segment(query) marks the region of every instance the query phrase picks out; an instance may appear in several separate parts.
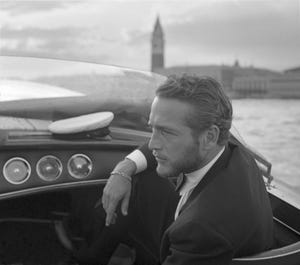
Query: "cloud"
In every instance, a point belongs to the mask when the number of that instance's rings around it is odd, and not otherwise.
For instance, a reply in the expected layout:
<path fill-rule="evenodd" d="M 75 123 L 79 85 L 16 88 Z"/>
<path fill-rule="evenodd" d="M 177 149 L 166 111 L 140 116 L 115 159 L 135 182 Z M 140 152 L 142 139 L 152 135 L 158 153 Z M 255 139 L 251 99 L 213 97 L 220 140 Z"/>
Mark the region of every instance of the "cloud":
<path fill-rule="evenodd" d="M 146 57 L 147 48 L 142 48 L 138 46 L 128 45 L 125 39 L 120 38 L 120 36 L 111 36 L 107 37 L 102 35 L 101 27 L 86 28 L 68 27 L 53 29 L 47 29 L 36 27 L 31 27 L 19 29 L 6 26 L 1 29 L 0 55 L 6 55 L 25 56 L 44 57 L 86 61 L 135 67 L 138 68 L 142 65 L 147 63 L 148 56 Z"/>
<path fill-rule="evenodd" d="M 127 45 L 132 45 L 136 46 L 143 45 L 147 44 L 148 45 L 151 39 L 151 32 L 147 31 L 135 30 L 128 30 L 130 31 L 126 31 L 125 36 L 126 34 L 125 40 Z"/>
<path fill-rule="evenodd" d="M 196 1 L 190 0 L 186 3 L 178 1 L 99 1 L 25 1 L 4 2 L 4 13 L 1 8 L 0 34 L 0 52 L 17 52 L 47 54 L 80 58 L 90 58 L 108 63 L 144 68 L 149 66 L 151 48 L 150 44 L 152 30 L 158 13 L 165 33 L 166 65 L 185 64 L 228 63 L 238 59 L 252 63 L 259 63 L 266 66 L 279 68 L 281 63 L 293 65 L 299 64 L 300 58 L 299 50 L 300 42 L 300 12 L 298 0 L 281 1 L 261 0 L 228 0 Z M 7 15 L 8 12 L 20 12 L 15 16 Z M 22 2 L 21 7 L 15 4 Z"/>
<path fill-rule="evenodd" d="M 224 1 L 215 7 L 214 12 L 209 12 L 210 8 L 209 6 L 196 9 L 192 12 L 186 13 L 187 20 L 177 19 L 173 19 L 173 22 L 164 24 L 162 19 L 165 34 L 167 50 L 170 47 L 168 58 L 174 58 L 180 56 L 180 53 L 185 54 L 194 54 L 186 56 L 186 60 L 192 63 L 200 62 L 205 63 L 208 57 L 215 61 L 219 57 L 218 63 L 226 57 L 226 61 L 231 55 L 231 61 L 239 57 L 248 61 L 253 62 L 265 63 L 269 60 L 269 65 L 277 67 L 283 59 L 287 64 L 290 61 L 300 61 L 299 49 L 300 45 L 300 21 L 299 10 L 295 1 L 286 1 L 290 4 L 280 1 L 273 5 L 271 1 L 253 1 L 243 2 L 243 5 L 237 4 L 233 2 Z"/>
<path fill-rule="evenodd" d="M 71 27 L 51 28 L 30 27 L 24 28 L 15 28 L 7 26 L 3 26 L 1 30 L 1 38 L 8 39 L 22 39 L 30 37 L 45 39 L 55 39 L 68 38 L 76 36 L 82 32 L 84 28 L 73 28 Z"/>
<path fill-rule="evenodd" d="M 210 43 L 210 47 L 214 44 L 220 43 L 220 47 L 223 45 L 227 46 L 231 45 L 236 46 L 257 44 L 262 45 L 266 44 L 270 46 L 270 42 L 274 45 L 278 41 L 281 43 L 285 43 L 293 37 L 299 42 L 299 32 L 300 18 L 296 11 L 291 10 L 282 12 L 276 9 L 271 9 L 270 6 L 262 6 L 254 2 L 250 5 L 237 6 L 227 2 L 227 4 L 217 9 L 215 13 L 209 13 L 209 15 L 201 16 L 206 10 L 201 11 L 197 10 L 196 14 L 189 14 L 190 18 L 187 22 L 166 25 L 165 30 L 174 43 L 182 44 L 186 45 L 196 43 Z M 272 43 L 272 40 L 277 41 Z"/>
<path fill-rule="evenodd" d="M 32 50 L 30 51 L 38 50 L 51 51 L 51 50 L 55 51 L 63 50 L 75 44 L 80 37 L 81 33 L 84 32 L 82 28 L 78 28 L 64 27 L 56 29 L 46 29 L 30 27 L 26 28 L 18 29 L 11 28 L 6 26 L 1 29 L 2 47 L 1 51 L 3 52 L 3 49 L 8 48 L 12 49 L 11 43 L 14 43 L 14 48 L 21 51 Z"/>
<path fill-rule="evenodd" d="M 47 12 L 51 10 L 65 8 L 70 4 L 75 2 L 65 1 L 57 1 L 37 0 L 38 1 L 16 0 L 18 1 L 13 0 L 5 1 L 1 0 L 0 2 L 0 6 L 2 11 L 5 11 L 14 16 L 23 14 L 39 12 Z"/>

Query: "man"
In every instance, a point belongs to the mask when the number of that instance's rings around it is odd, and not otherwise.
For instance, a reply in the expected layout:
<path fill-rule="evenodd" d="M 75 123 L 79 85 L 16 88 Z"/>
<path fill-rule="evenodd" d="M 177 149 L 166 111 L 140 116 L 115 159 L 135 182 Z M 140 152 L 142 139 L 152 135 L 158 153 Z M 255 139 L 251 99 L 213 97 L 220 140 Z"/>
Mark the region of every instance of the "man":
<path fill-rule="evenodd" d="M 211 78 L 202 78 L 185 75 L 181 77 L 171 77 L 157 89 L 152 105 L 148 124 L 152 127 L 152 135 L 148 145 L 157 163 L 156 170 L 159 176 L 165 178 L 180 176 L 184 175 L 184 182 L 180 185 L 179 190 L 181 197 L 176 207 L 164 217 L 169 218 L 161 239 L 160 254 L 160 263 L 164 265 L 173 264 L 229 264 L 234 257 L 249 255 L 271 248 L 273 235 L 272 213 L 268 197 L 261 174 L 255 162 L 246 149 L 228 140 L 232 117 L 232 107 L 229 100 L 218 83 Z M 137 155 L 142 162 L 133 162 L 136 158 L 130 157 L 133 161 L 127 158 L 116 166 L 104 190 L 102 200 L 103 206 L 107 214 L 106 219 L 106 226 L 114 222 L 116 217 L 115 210 L 120 200 L 122 212 L 126 216 L 129 203 L 140 204 L 136 201 L 130 202 L 131 185 L 130 178 L 140 164 L 145 164 L 149 168 L 153 167 L 153 159 L 149 150 L 144 145 L 140 150 L 145 156 Z M 151 196 L 145 186 L 141 196 Z M 150 182 L 150 176 L 141 178 L 140 182 Z M 171 214 L 174 221 L 169 221 Z M 152 194 L 153 198 L 158 194 Z"/>

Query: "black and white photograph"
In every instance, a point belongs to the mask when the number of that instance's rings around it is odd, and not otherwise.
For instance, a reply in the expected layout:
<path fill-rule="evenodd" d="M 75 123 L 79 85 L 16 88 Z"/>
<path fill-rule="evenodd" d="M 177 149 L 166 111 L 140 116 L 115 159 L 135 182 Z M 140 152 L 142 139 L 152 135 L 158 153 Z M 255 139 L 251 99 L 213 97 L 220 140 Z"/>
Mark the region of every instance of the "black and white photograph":
<path fill-rule="evenodd" d="M 300 0 L 10 0 L 0 0 L 0 265 L 300 265 Z"/>

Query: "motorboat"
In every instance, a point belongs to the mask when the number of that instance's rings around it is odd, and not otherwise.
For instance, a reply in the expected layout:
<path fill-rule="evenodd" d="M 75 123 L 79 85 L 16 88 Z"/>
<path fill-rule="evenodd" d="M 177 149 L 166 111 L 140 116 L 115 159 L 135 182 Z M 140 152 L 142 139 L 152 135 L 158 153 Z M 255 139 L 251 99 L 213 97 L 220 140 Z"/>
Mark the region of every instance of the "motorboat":
<path fill-rule="evenodd" d="M 95 201 L 99 199 L 101 189 L 105 184 L 109 175 L 115 164 L 127 154 L 149 139 L 150 133 L 147 124 L 150 106 L 157 87 L 165 80 L 164 76 L 149 72 L 85 62 L 64 61 L 55 59 L 5 56 L 0 56 L 0 63 L 0 189 L 0 264 L 60 264 L 67 252 L 63 240 L 58 234 L 58 229 L 65 218 L 72 214 L 79 214 L 78 220 L 87 223 L 92 221 L 92 213 Z M 272 206 L 274 219 L 276 248 L 252 256 L 235 258 L 231 264 L 268 265 L 293 265 L 300 264 L 300 194 L 293 196 L 277 182 L 277 176 L 273 176 L 271 163 L 251 148 L 247 147 L 257 162 L 262 173 Z M 83 122 L 105 115 L 104 128 L 90 128 L 80 132 L 68 132 L 60 133 L 55 131 L 55 124 L 62 120 L 74 119 Z M 80 245 L 86 239 L 84 230 L 80 236 L 69 239 Z M 78 201 L 84 201 L 85 209 L 83 217 L 75 206 Z M 247 146 L 233 131 L 231 139 Z M 125 257 L 121 258 L 117 255 L 111 259 L 119 260 L 120 264 L 128 264 Z"/>

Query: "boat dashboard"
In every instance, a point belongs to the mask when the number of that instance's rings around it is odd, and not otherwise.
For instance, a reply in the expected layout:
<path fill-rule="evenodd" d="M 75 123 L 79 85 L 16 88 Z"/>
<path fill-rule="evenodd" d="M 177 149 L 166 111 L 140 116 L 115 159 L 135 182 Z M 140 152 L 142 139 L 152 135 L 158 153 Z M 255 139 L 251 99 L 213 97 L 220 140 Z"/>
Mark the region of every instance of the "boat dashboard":
<path fill-rule="evenodd" d="M 109 174 L 117 162 L 124 158 L 128 153 L 138 146 L 147 134 L 145 132 L 144 137 L 140 135 L 140 139 L 130 140 L 129 135 L 115 128 L 109 136 L 102 137 L 99 139 L 84 139 L 73 141 L 57 139 L 47 133 L 34 134 L 33 138 L 30 133 L 10 132 L 4 139 L 2 136 L 2 147 L 0 151 L 0 167 L 1 171 L 0 186 L 0 200 L 30 194 L 54 190 L 65 189 L 90 185 L 105 184 Z M 131 132 L 134 130 L 126 130 Z"/>

